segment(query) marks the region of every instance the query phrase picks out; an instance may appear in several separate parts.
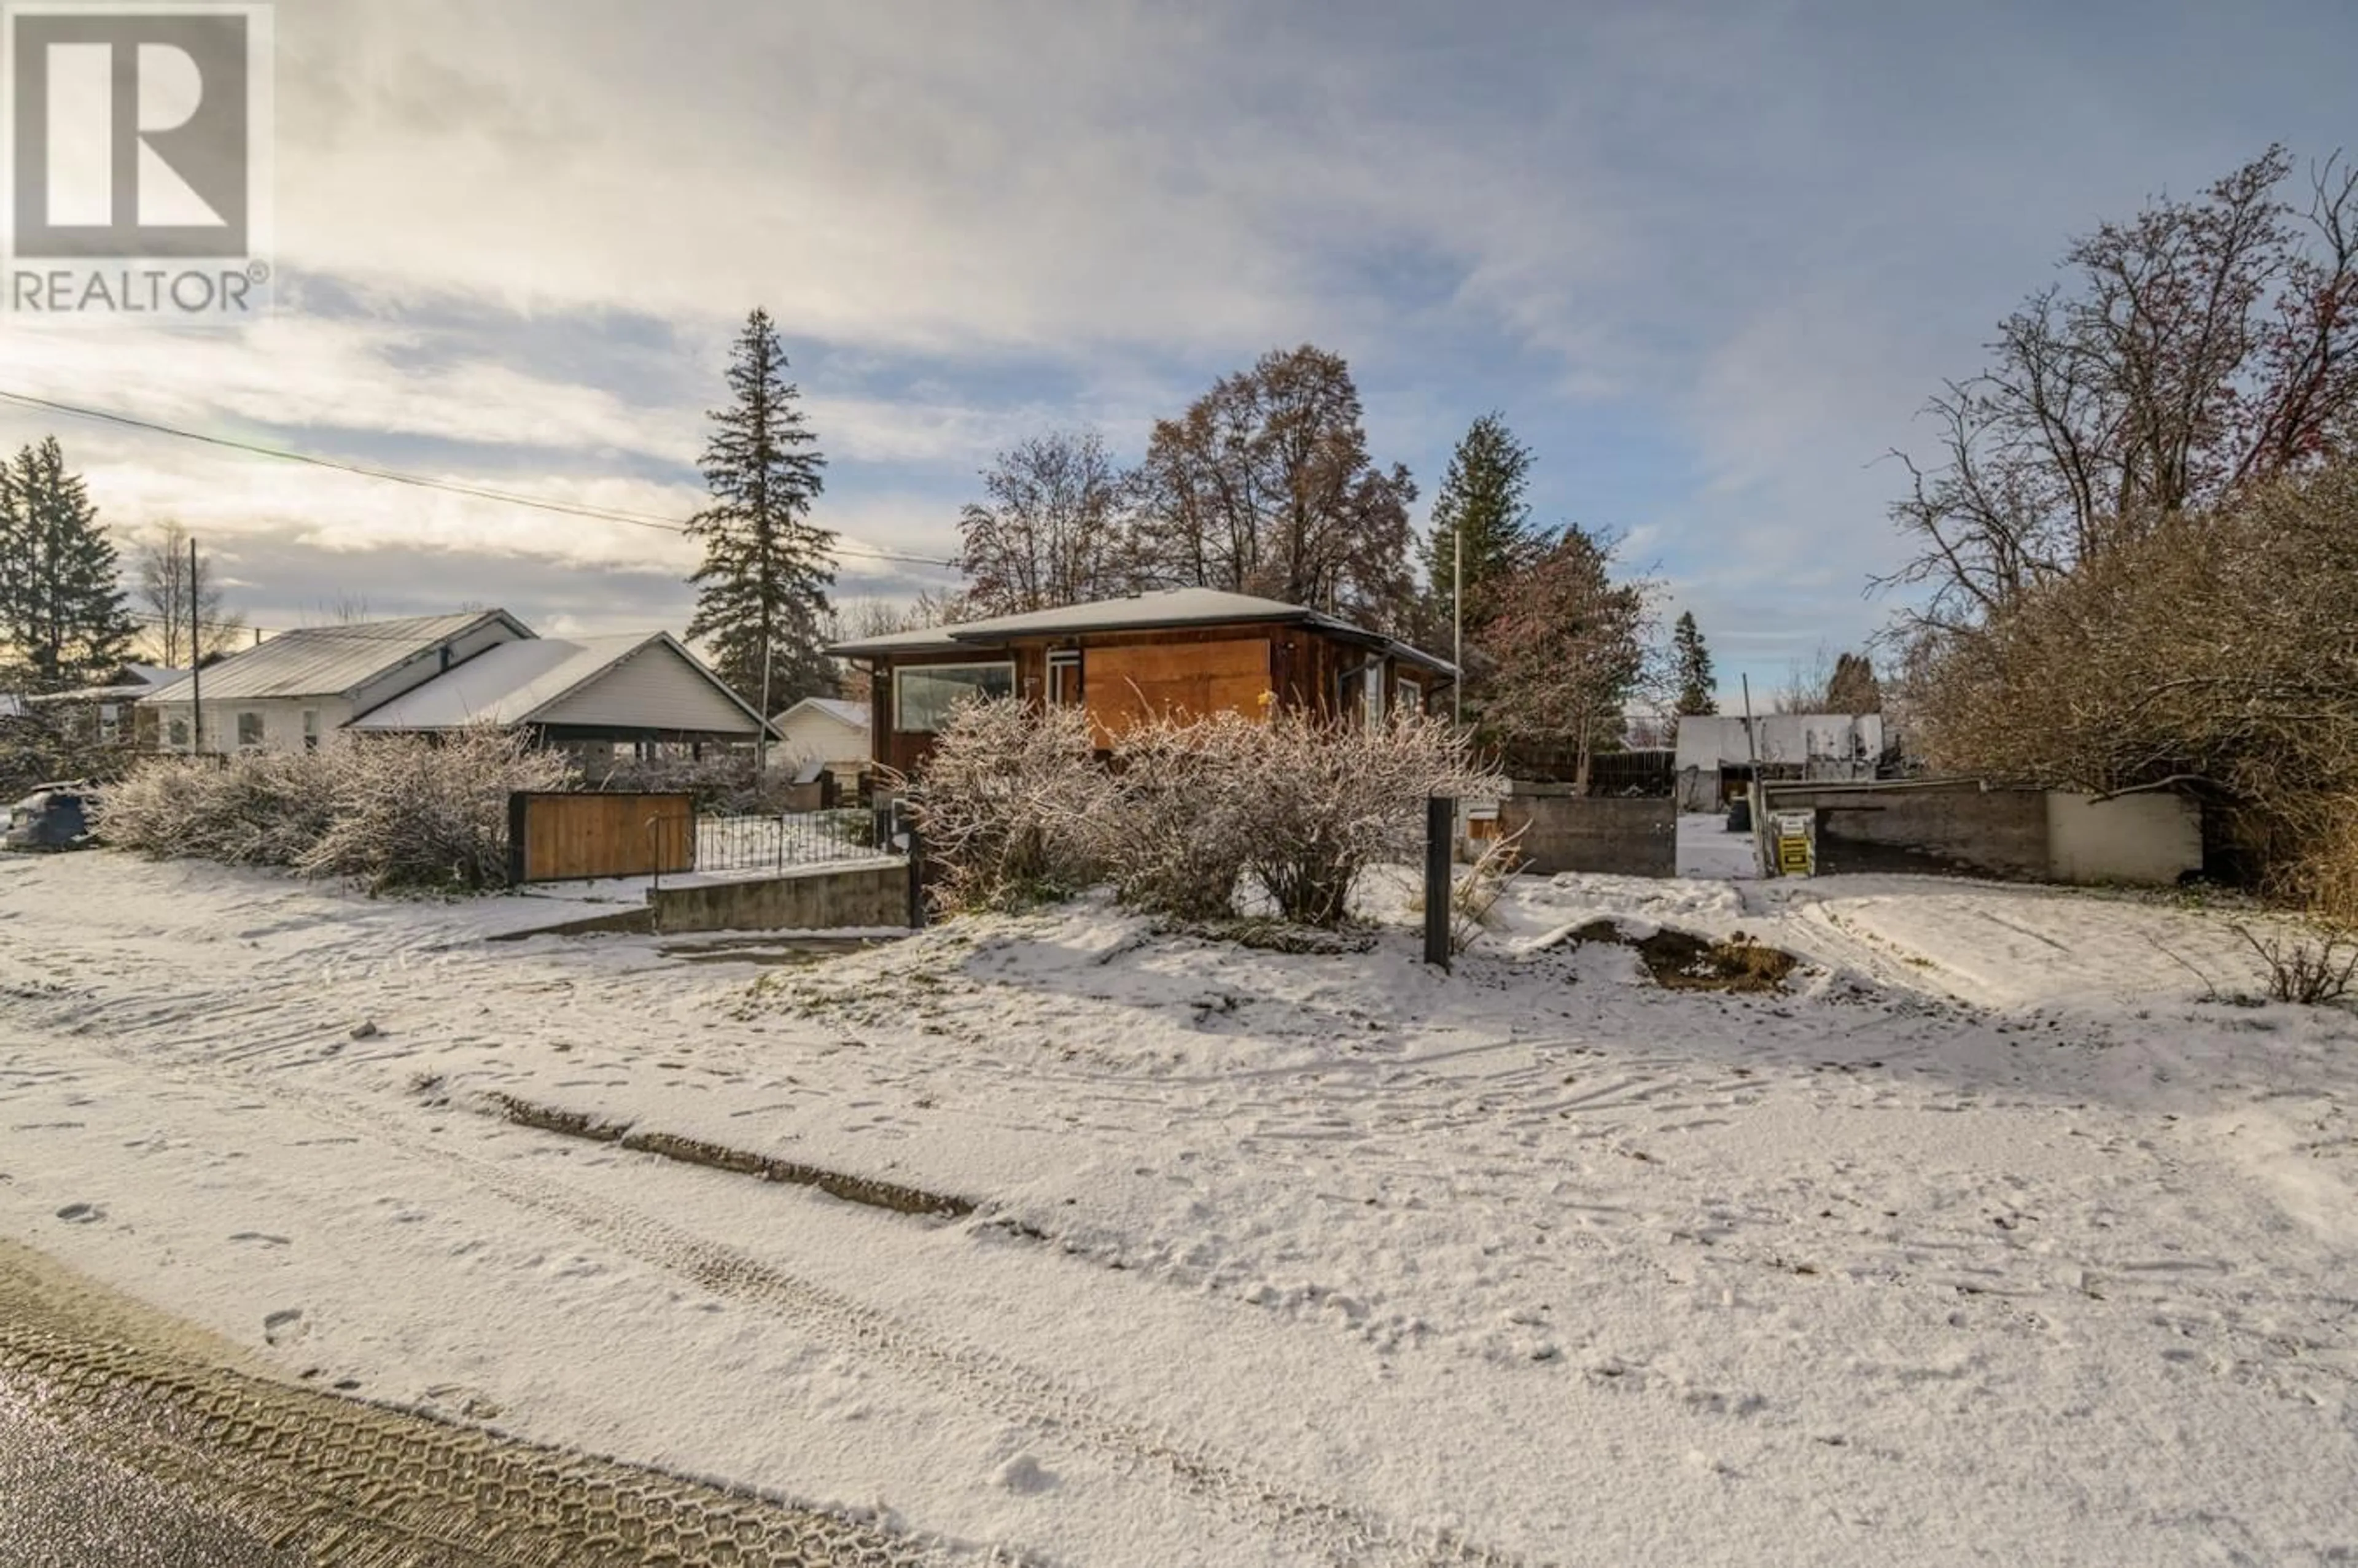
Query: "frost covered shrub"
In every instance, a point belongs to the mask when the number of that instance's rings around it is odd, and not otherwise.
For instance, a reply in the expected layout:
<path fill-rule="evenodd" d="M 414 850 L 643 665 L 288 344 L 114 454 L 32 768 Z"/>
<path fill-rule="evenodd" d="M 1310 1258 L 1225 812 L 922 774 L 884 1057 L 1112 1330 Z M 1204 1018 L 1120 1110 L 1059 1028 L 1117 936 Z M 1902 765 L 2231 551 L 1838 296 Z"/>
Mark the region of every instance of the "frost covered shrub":
<path fill-rule="evenodd" d="M 365 882 L 371 890 L 476 891 L 505 885 L 507 871 L 508 797 L 514 792 L 561 790 L 576 782 L 570 763 L 561 755 L 534 748 L 518 733 L 481 728 L 440 740 L 407 736 L 373 738 L 308 755 L 322 765 L 329 803 L 329 827 L 294 864 L 306 874 L 343 876 Z"/>
<path fill-rule="evenodd" d="M 97 807 L 97 831 L 107 843 L 153 858 L 203 859 L 235 865 L 289 867 L 307 874 L 352 877 L 374 890 L 483 889 L 504 883 L 509 792 L 566 788 L 573 780 L 569 765 L 561 756 L 530 749 L 518 735 L 480 730 L 438 741 L 418 737 L 370 738 L 313 752 L 241 754 L 222 762 L 164 760 L 150 762 L 105 792 Z"/>
<path fill-rule="evenodd" d="M 172 759 L 151 762 L 102 793 L 95 813 L 96 830 L 104 842 L 155 858 L 202 859 L 233 865 L 290 867 L 309 852 L 329 827 L 330 804 L 318 754 L 258 753 L 235 757 L 222 762 Z"/>
<path fill-rule="evenodd" d="M 1495 793 L 1501 782 L 1474 763 L 1465 744 L 1445 719 L 1402 712 L 1378 728 L 1283 711 L 1254 728 L 1261 732 L 1249 760 L 1252 787 L 1246 793 L 1248 867 L 1287 921 L 1330 927 L 1345 921 L 1350 892 L 1363 871 L 1378 863 L 1417 860 L 1422 852 L 1426 798 Z"/>
<path fill-rule="evenodd" d="M 1215 920 L 1233 914 L 1237 886 L 1252 859 L 1258 811 L 1256 772 L 1268 738 L 1262 722 L 1227 711 L 1185 722 L 1159 718 L 1137 724 L 1115 741 L 1111 809 L 1090 825 L 1100 859 L 1124 903 L 1188 920 Z"/>
<path fill-rule="evenodd" d="M 1426 798 L 1495 791 L 1498 780 L 1480 770 L 1445 720 L 1401 713 L 1379 728 L 1282 709 L 1260 720 L 1226 712 L 1189 720 L 1157 719 L 1134 727 L 1115 744 L 1116 809 L 1101 825 L 1102 856 L 1125 903 L 1184 918 L 1214 918 L 1233 913 L 1238 888 L 1248 876 L 1260 886 L 1285 921 L 1326 928 L 1343 924 L 1355 883 L 1370 866 L 1421 856 Z"/>
<path fill-rule="evenodd" d="M 1110 795 L 1110 782 L 1094 757 L 1092 734 L 1084 713 L 1072 708 L 1033 708 L 1017 699 L 967 699 L 957 704 L 914 781 L 911 803 L 928 853 L 942 868 L 933 896 L 945 912 L 1015 908 L 1042 899 L 1065 896 L 1101 879 L 1095 824 Z"/>

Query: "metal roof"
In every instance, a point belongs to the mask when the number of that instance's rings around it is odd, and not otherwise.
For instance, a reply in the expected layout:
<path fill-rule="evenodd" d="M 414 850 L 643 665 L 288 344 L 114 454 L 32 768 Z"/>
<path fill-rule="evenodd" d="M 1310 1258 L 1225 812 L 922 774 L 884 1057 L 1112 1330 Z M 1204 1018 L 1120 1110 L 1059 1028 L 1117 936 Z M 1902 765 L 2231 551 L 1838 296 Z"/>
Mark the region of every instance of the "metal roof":
<path fill-rule="evenodd" d="M 904 653 L 994 645 L 1024 638 L 1238 623 L 1303 624 L 1350 640 L 1379 647 L 1438 672 L 1455 675 L 1454 665 L 1396 639 L 1368 631 L 1314 610 L 1260 597 L 1205 588 L 1185 588 L 924 629 L 838 644 L 826 650 L 834 656 L 857 658 Z"/>
<path fill-rule="evenodd" d="M 367 731 L 416 731 L 457 730 L 478 724 L 505 727 L 530 722 L 645 648 L 664 645 L 676 653 L 760 729 L 759 717 L 720 678 L 666 632 L 639 633 L 573 639 L 535 638 L 496 645 L 347 723 L 346 730 Z"/>
<path fill-rule="evenodd" d="M 871 714 L 868 704 L 847 700 L 815 697 L 801 699 L 778 715 L 773 722 L 782 723 L 798 712 L 808 709 L 828 716 L 847 725 L 865 730 L 871 726 Z"/>
<path fill-rule="evenodd" d="M 493 620 L 504 621 L 524 639 L 534 634 L 503 610 L 301 629 L 286 633 L 202 670 L 200 685 L 206 701 L 347 696 L 382 674 Z M 185 703 L 190 700 L 190 680 L 185 676 L 146 697 L 149 702 Z"/>

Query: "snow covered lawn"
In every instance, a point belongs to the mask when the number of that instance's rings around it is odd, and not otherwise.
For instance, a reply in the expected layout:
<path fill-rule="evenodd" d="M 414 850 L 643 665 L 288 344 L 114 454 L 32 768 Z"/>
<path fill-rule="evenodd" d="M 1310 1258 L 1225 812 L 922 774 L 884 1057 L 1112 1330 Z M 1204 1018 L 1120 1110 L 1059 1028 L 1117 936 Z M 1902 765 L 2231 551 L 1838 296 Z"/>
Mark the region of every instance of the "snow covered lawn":
<path fill-rule="evenodd" d="M 1895 877 L 1759 883 L 1572 878 L 1516 885 L 1491 936 L 1447 979 L 1421 968 L 1406 931 L 1352 953 L 1290 956 L 1164 935 L 1097 901 L 805 962 L 770 944 L 714 950 L 625 936 L 483 944 L 547 914 L 517 902 L 380 903 L 275 878 L 91 856 L 0 860 L 0 1231 L 241 1341 L 296 1377 L 892 1520 L 976 1561 L 996 1549 L 1061 1563 L 2347 1563 L 2358 1556 L 2357 1019 L 2201 999 L 2256 984 L 2225 917 L 2146 901 Z M 975 1203 L 962 1218 L 919 1217 L 501 1120 L 500 1098 Z M 1624 945 L 1568 939 L 1598 917 L 1766 941 L 1805 960 L 1785 995 L 1660 990 Z"/>

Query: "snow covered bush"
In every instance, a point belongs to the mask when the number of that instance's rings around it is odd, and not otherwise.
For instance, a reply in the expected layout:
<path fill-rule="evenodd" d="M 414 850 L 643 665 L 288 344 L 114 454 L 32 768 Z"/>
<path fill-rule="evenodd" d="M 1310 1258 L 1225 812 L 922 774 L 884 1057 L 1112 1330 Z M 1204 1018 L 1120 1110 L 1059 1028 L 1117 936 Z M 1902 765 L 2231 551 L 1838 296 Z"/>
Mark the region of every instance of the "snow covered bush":
<path fill-rule="evenodd" d="M 438 741 L 416 737 L 377 738 L 313 752 L 242 754 L 221 761 L 154 761 L 106 790 L 96 809 L 96 830 L 108 844 L 154 858 L 209 860 L 233 865 L 287 867 L 308 874 L 354 877 L 373 890 L 477 890 L 503 884 L 506 871 L 507 797 L 512 791 L 564 789 L 573 781 L 569 764 L 559 755 L 532 749 L 517 735 L 481 730 Z"/>
<path fill-rule="evenodd" d="M 1035 708 L 1013 699 L 965 699 L 957 706 L 914 783 L 911 803 L 928 853 L 942 868 L 933 896 L 945 912 L 1015 908 L 1042 899 L 1065 896 L 1102 879 L 1095 824 L 1110 796 L 1110 781 L 1096 761 L 1088 719 L 1072 708 Z"/>
<path fill-rule="evenodd" d="M 1402 713 L 1379 728 L 1283 709 L 1258 720 L 1228 712 L 1189 720 L 1158 719 L 1134 727 L 1114 745 L 1115 810 L 1101 822 L 1101 855 L 1124 902 L 1190 920 L 1232 914 L 1238 890 L 1248 880 L 1259 886 L 1286 922 L 1328 928 L 1344 923 L 1353 886 L 1371 865 L 1422 857 L 1424 802 L 1429 796 L 1489 793 L 1498 788 L 1444 720 Z"/>
<path fill-rule="evenodd" d="M 1345 921 L 1351 891 L 1362 873 L 1376 863 L 1419 860 L 1424 843 L 1424 802 L 1430 797 L 1494 795 L 1503 782 L 1475 763 L 1465 742 L 1444 719 L 1402 713 L 1379 727 L 1325 720 L 1295 712 L 1278 712 L 1262 724 L 1238 784 L 1247 809 L 1247 868 L 1287 921 L 1330 927 Z"/>
<path fill-rule="evenodd" d="M 330 808 L 330 826 L 295 866 L 305 873 L 353 878 L 375 890 L 479 891 L 506 884 L 510 793 L 562 790 L 576 783 L 570 762 L 561 755 L 534 748 L 518 733 L 481 728 L 440 740 L 407 736 L 379 738 L 309 755 L 322 762 Z"/>
<path fill-rule="evenodd" d="M 1187 722 L 1158 718 L 1135 725 L 1117 740 L 1112 751 L 1113 787 L 1111 808 L 1091 824 L 1098 853 L 1122 903 L 1184 919 L 1210 921 L 1233 914 L 1236 891 L 1252 856 L 1254 765 L 1266 739 L 1262 723 L 1236 713 L 1217 713 Z"/>
<path fill-rule="evenodd" d="M 202 859 L 231 865 L 291 867 L 311 849 L 330 826 L 330 803 L 317 754 L 256 753 L 219 762 L 172 759 L 151 762 L 102 793 L 95 813 L 97 832 L 106 843 L 155 858 Z"/>

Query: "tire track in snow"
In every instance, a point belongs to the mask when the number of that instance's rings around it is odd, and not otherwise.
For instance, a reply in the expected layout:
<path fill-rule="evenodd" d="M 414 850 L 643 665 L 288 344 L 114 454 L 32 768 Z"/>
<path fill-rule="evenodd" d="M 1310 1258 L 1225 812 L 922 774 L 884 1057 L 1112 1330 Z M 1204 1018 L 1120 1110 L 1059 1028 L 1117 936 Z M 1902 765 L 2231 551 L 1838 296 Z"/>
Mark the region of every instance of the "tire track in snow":
<path fill-rule="evenodd" d="M 458 1178 L 519 1208 L 559 1219 L 635 1260 L 764 1313 L 831 1350 L 892 1368 L 1056 1442 L 1109 1459 L 1129 1473 L 1158 1474 L 1183 1492 L 1335 1568 L 1537 1567 L 1525 1559 L 1481 1545 L 1451 1530 L 1402 1528 L 1371 1509 L 1302 1489 L 1257 1467 L 1249 1459 L 1127 1414 L 1012 1358 L 941 1336 L 809 1279 L 573 1185 L 430 1141 L 342 1098 L 291 1085 L 263 1057 L 319 1038 L 323 1026 L 313 1017 L 243 1033 L 243 1045 L 231 1052 L 188 1048 L 187 1040 L 219 1041 L 217 1029 L 175 1030 L 182 1044 L 139 1041 L 111 1025 L 127 1022 L 94 991 L 39 999 L 74 1002 L 41 1022 L 113 1057 L 193 1088 L 255 1093 Z M 264 1018 L 281 1009 L 249 993 L 206 1006 L 150 1010 L 135 1022 L 155 1032 L 170 1025 Z"/>

